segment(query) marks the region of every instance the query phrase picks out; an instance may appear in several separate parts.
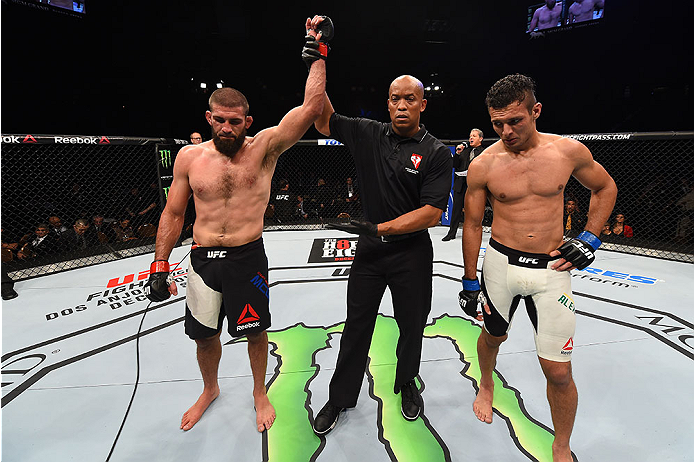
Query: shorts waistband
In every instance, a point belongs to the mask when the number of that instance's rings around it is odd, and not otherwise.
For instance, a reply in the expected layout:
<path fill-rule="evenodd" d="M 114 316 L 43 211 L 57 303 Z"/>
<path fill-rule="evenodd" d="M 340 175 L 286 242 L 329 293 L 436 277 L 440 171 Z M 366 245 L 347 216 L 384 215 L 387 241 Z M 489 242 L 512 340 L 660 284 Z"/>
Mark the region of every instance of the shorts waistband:
<path fill-rule="evenodd" d="M 261 237 L 256 240 L 237 246 L 230 247 L 224 246 L 204 246 L 194 243 L 191 246 L 191 251 L 204 258 L 227 258 L 237 256 L 249 251 L 252 251 L 258 248 L 263 248 L 264 245 L 262 237 Z"/>
<path fill-rule="evenodd" d="M 549 262 L 558 258 L 559 257 L 553 257 L 547 254 L 526 252 L 513 249 L 502 244 L 490 238 L 489 246 L 508 257 L 508 263 L 515 266 L 530 268 L 547 268 Z"/>

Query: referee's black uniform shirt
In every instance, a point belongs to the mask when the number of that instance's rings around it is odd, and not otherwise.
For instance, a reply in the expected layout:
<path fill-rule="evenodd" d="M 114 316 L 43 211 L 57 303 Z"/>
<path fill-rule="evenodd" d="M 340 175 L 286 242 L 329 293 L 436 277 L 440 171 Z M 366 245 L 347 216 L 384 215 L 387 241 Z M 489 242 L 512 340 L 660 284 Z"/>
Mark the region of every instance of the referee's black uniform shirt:
<path fill-rule="evenodd" d="M 444 211 L 447 205 L 451 184 L 452 159 L 450 150 L 421 125 L 419 130 L 413 137 L 403 138 L 393 131 L 391 124 L 360 118 L 350 118 L 334 113 L 330 120 L 330 136 L 348 146 L 354 159 L 357 173 L 360 183 L 360 192 L 366 220 L 376 224 L 386 222 L 426 205 L 431 205 Z"/>

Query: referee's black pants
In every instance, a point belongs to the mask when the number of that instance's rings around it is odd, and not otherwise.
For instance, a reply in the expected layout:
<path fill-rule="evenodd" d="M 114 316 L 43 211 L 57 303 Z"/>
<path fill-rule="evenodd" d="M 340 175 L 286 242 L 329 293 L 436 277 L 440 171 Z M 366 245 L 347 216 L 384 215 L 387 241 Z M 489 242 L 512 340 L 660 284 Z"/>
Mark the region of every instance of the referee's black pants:
<path fill-rule="evenodd" d="M 366 368 L 368 353 L 382 297 L 387 286 L 391 291 L 395 319 L 399 328 L 399 337 L 396 349 L 397 363 L 394 392 L 399 392 L 403 384 L 413 379 L 419 373 L 423 333 L 431 307 L 432 290 L 433 248 L 427 231 L 397 242 L 382 242 L 380 238 L 360 236 L 355 257 L 349 275 L 347 295 L 347 315 L 336 366 L 330 385 L 329 401 L 333 405 L 346 408 L 356 406 L 357 400 Z"/>

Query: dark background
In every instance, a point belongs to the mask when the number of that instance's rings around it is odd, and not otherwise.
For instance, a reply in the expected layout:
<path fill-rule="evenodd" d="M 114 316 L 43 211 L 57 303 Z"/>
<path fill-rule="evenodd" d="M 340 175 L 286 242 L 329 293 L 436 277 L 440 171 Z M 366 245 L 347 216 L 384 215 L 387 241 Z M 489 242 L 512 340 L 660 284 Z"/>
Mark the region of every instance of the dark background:
<path fill-rule="evenodd" d="M 328 63 L 328 92 L 335 107 L 341 113 L 386 120 L 387 87 L 392 79 L 408 72 L 427 84 L 432 81 L 444 86 L 444 96 L 431 96 L 423 120 L 432 133 L 442 139 L 465 139 L 473 126 L 493 135 L 484 104 L 485 91 L 498 79 L 515 71 L 528 74 L 538 82 L 538 99 L 544 104 L 539 130 L 563 134 L 635 131 L 692 130 L 692 38 L 686 30 L 692 25 L 689 2 L 606 0 L 605 18 L 598 24 L 532 39 L 525 33 L 528 1 L 496 2 L 410 2 L 340 2 L 339 7 L 322 2 L 299 2 L 295 5 L 215 0 L 181 1 L 87 1 L 84 18 L 33 9 L 11 0 L 2 0 L 2 132 L 187 138 L 193 129 L 210 138 L 204 115 L 208 94 L 199 89 L 200 80 L 212 87 L 219 79 L 247 94 L 255 121 L 250 134 L 277 123 L 288 110 L 301 103 L 307 69 L 300 58 L 306 17 L 325 13 L 333 18 L 337 29 Z M 311 128 L 304 138 L 316 138 L 320 135 Z"/>

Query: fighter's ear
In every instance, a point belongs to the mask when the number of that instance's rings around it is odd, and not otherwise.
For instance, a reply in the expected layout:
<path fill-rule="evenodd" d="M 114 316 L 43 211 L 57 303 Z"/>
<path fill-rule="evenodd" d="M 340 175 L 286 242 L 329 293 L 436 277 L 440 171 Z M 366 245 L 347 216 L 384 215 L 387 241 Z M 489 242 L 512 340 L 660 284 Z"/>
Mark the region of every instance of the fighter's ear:
<path fill-rule="evenodd" d="M 205 114 L 206 119 L 209 125 L 212 125 L 212 118 L 211 111 L 207 110 Z"/>
<path fill-rule="evenodd" d="M 534 120 L 537 120 L 539 117 L 541 113 L 542 105 L 540 102 L 536 102 L 534 106 L 533 107 L 531 112 Z"/>
<path fill-rule="evenodd" d="M 249 129 L 253 121 L 253 120 L 252 116 L 246 116 L 245 128 L 248 129 Z"/>

